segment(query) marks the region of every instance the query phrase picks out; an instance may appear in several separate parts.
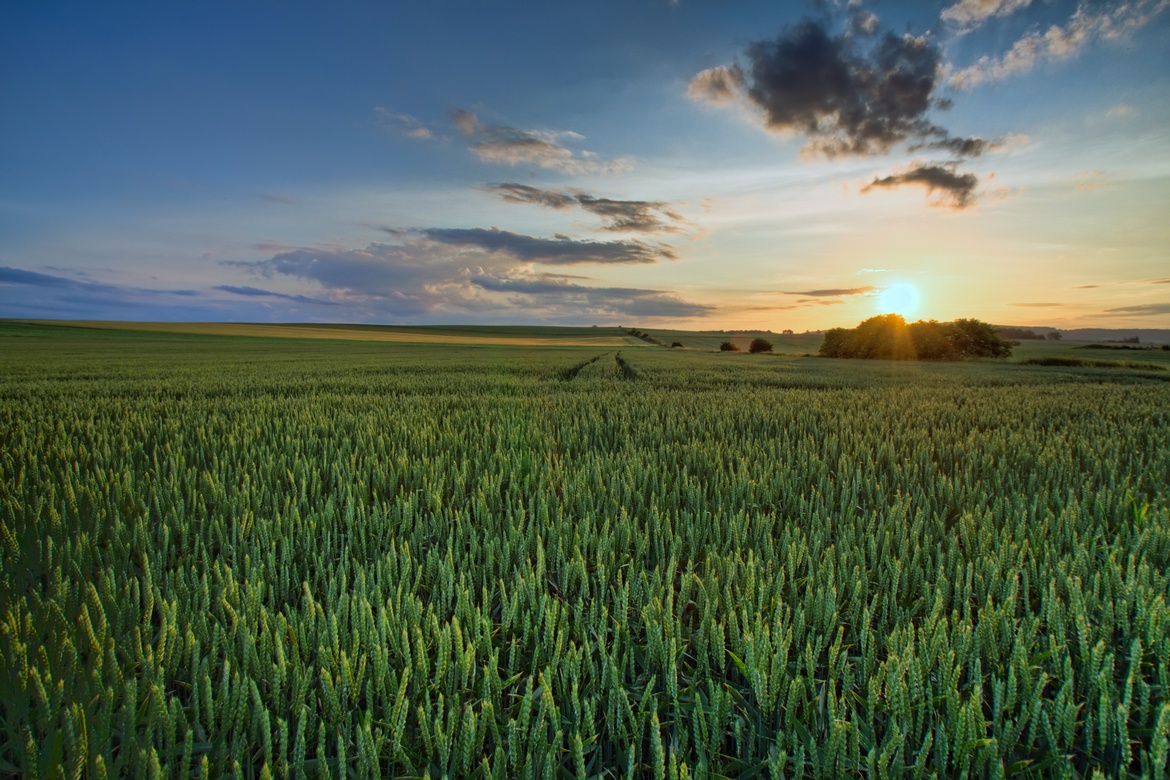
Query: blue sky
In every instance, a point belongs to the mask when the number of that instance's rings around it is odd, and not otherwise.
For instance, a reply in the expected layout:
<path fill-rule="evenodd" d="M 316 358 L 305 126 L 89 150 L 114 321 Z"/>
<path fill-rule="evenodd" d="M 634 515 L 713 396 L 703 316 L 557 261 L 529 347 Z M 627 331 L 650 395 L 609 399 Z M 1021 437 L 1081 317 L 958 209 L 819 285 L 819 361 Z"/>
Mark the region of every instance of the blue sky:
<path fill-rule="evenodd" d="M 7 2 L 0 15 L 0 316 L 74 319 L 598 324 L 803 330 L 855 324 L 898 299 L 912 318 L 976 317 L 1000 323 L 1117 327 L 1170 327 L 1170 1 L 961 0 L 935 3 L 625 1 L 588 3 L 59 3 Z"/>

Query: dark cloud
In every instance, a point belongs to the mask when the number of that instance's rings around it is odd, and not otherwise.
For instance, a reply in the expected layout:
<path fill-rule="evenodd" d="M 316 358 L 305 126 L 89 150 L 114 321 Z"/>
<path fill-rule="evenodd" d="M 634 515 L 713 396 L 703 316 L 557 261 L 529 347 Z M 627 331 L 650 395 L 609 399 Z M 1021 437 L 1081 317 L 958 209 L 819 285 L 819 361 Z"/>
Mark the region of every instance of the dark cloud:
<path fill-rule="evenodd" d="M 724 105 L 739 99 L 758 111 L 765 127 L 777 133 L 799 135 L 805 139 L 804 154 L 828 157 L 884 155 L 900 145 L 911 151 L 934 151 L 948 154 L 950 162 L 925 164 L 916 170 L 897 176 L 876 179 L 867 188 L 918 184 L 946 194 L 941 203 L 960 210 L 974 204 L 977 177 L 955 172 L 957 161 L 972 158 L 1002 146 L 1002 142 L 953 135 L 931 118 L 931 112 L 951 108 L 951 99 L 936 96 L 944 72 L 941 49 L 930 37 L 881 31 L 877 18 L 851 3 L 842 25 L 827 19 L 807 19 L 786 28 L 774 39 L 753 42 L 745 49 L 742 63 L 706 69 L 693 78 L 688 90 L 694 99 Z"/>
<path fill-rule="evenodd" d="M 748 46 L 742 82 L 747 99 L 762 111 L 766 127 L 774 131 L 797 133 L 809 139 L 805 150 L 827 156 L 884 154 L 897 144 L 908 141 L 970 155 L 981 153 L 986 145 L 978 139 L 954 138 L 927 117 L 940 76 L 941 51 L 929 38 L 887 33 L 876 36 L 872 45 L 850 31 L 834 35 L 822 21 L 808 19 L 786 29 L 774 40 L 754 42 Z M 729 89 L 733 86 L 733 78 L 724 85 Z"/>
<path fill-rule="evenodd" d="M 543 168 L 569 174 L 608 173 L 629 169 L 629 164 L 624 160 L 599 161 L 589 152 L 576 153 L 563 143 L 567 140 L 582 140 L 578 133 L 524 130 L 504 125 L 483 124 L 474 113 L 459 108 L 451 113 L 452 120 L 463 135 L 473 139 L 471 150 L 484 162 L 512 165 L 533 164 Z"/>
<path fill-rule="evenodd" d="M 293 295 L 280 293 L 249 286 L 220 285 L 213 287 L 213 289 L 237 295 L 249 297 L 268 297 L 300 303 L 319 305 L 336 306 L 335 302 L 299 295 Z"/>
<path fill-rule="evenodd" d="M 878 289 L 876 286 L 863 286 L 852 288 L 835 288 L 788 292 L 785 294 L 794 295 L 799 295 L 809 297 L 839 297 L 865 294 L 870 293 Z"/>
<path fill-rule="evenodd" d="M 473 228 L 469 229 L 433 228 L 418 231 L 433 242 L 450 246 L 479 248 L 486 251 L 503 253 L 521 261 L 553 265 L 592 263 L 612 264 L 655 263 L 663 259 L 674 260 L 676 256 L 669 246 L 651 245 L 637 240 L 604 242 L 575 240 L 560 236 L 551 239 L 529 236 L 496 229 Z"/>
<path fill-rule="evenodd" d="M 1116 316 L 1127 315 L 1148 316 L 1170 314 L 1170 303 L 1152 303 L 1113 308 L 1106 310 L 1106 315 Z"/>
<path fill-rule="evenodd" d="M 680 222 L 682 217 L 668 208 L 670 204 L 664 202 L 602 198 L 583 193 L 568 193 L 552 191 L 515 183 L 487 184 L 487 190 L 496 194 L 508 202 L 533 204 L 555 209 L 565 209 L 577 206 L 600 217 L 607 222 L 602 229 L 612 231 L 652 233 L 657 232 L 680 232 L 677 227 L 663 220 L 662 216 Z"/>
<path fill-rule="evenodd" d="M 923 165 L 901 173 L 875 179 L 863 188 L 861 192 L 868 192 L 875 188 L 891 189 L 909 185 L 925 187 L 930 194 L 937 192 L 942 195 L 934 204 L 957 210 L 962 210 L 975 205 L 975 194 L 979 181 L 973 173 L 958 173 L 953 165 Z"/>

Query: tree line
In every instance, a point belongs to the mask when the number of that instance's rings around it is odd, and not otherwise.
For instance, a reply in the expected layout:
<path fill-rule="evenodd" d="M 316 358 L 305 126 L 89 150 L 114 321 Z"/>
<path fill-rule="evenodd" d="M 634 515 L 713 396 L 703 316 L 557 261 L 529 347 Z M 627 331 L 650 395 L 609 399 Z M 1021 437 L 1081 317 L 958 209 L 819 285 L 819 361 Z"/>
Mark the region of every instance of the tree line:
<path fill-rule="evenodd" d="M 958 319 L 952 322 L 920 321 L 909 324 L 898 314 L 886 314 L 867 319 L 854 329 L 836 328 L 827 331 L 818 354 L 826 357 L 910 360 L 920 359 L 941 360 L 988 357 L 1006 357 L 1011 355 L 1011 345 L 997 334 L 994 326 L 975 319 Z"/>

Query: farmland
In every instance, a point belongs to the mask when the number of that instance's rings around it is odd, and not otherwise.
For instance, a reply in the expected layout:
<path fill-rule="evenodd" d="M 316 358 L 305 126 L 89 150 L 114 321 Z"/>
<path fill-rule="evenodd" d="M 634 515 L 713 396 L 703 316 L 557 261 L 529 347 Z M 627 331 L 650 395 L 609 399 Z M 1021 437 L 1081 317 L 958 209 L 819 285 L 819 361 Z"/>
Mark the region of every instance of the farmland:
<path fill-rule="evenodd" d="M 270 338 L 271 333 L 100 330 L 0 322 L 0 774 L 30 777 L 699 777 L 1162 776 L 1170 749 L 1170 386 L 1162 352 L 1141 353 L 1152 365 L 1048 366 L 1001 362 L 901 363 L 668 350 L 605 328 L 599 333 L 459 333 L 436 339 Z"/>

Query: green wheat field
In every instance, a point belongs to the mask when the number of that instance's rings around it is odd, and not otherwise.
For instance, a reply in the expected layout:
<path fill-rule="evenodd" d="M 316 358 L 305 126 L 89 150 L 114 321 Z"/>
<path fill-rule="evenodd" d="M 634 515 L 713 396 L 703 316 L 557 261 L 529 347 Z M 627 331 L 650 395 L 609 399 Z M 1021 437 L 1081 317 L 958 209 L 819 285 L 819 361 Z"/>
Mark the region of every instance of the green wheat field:
<path fill-rule="evenodd" d="M 1170 742 L 1170 352 L 1142 351 L 1133 362 L 1063 344 L 1022 345 L 1010 360 L 942 364 L 816 359 L 818 335 L 776 336 L 776 354 L 718 353 L 728 334 L 585 329 L 366 329 L 291 331 L 253 326 L 195 331 L 142 325 L 113 328 L 0 322 L 0 774 L 7 777 L 468 778 L 688 778 L 1164 777 Z M 1030 365 L 1064 355 L 1079 365 Z"/>

